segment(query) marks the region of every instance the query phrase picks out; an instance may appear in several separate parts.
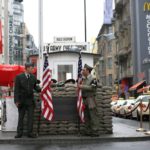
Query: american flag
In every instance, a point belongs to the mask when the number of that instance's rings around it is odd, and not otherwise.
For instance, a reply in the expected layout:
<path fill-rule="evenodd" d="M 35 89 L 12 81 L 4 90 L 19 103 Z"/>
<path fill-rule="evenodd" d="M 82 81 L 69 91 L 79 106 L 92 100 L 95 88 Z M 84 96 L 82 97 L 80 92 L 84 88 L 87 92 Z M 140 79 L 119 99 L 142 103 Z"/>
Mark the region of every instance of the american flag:
<path fill-rule="evenodd" d="M 49 67 L 48 61 L 48 57 L 46 55 L 45 58 L 43 70 L 42 83 L 42 88 L 43 86 L 41 94 L 42 104 L 42 114 L 44 117 L 46 119 L 50 121 L 53 119 L 54 113 L 52 100 L 51 87 L 51 71 Z"/>
<path fill-rule="evenodd" d="M 85 106 L 84 105 L 82 95 L 82 91 L 79 87 L 78 90 L 78 97 L 77 104 L 77 108 L 81 122 L 85 123 L 83 122 L 85 122 L 84 114 L 84 110 Z M 81 84 L 82 82 L 82 73 L 81 75 L 82 67 L 82 62 L 81 53 L 79 54 L 78 67 L 78 84 Z"/>

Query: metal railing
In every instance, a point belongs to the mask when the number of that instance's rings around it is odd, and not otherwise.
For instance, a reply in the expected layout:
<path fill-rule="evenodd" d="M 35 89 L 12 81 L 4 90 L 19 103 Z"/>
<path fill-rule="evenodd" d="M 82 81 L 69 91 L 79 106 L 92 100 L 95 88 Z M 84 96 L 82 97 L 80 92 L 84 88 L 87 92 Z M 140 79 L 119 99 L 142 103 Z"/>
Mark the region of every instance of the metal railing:
<path fill-rule="evenodd" d="M 130 115 L 137 109 L 138 109 L 139 106 L 140 108 L 140 113 L 139 111 L 140 115 L 139 113 L 140 117 L 140 127 L 137 129 L 135 130 L 138 132 L 143 132 L 147 135 L 150 135 L 150 100 L 149 98 L 149 102 L 146 108 L 144 110 L 143 107 L 142 99 L 141 99 L 139 104 L 132 108 L 131 111 L 120 116 L 126 117 Z M 149 129 L 147 130 L 143 128 L 143 112 L 147 112 L 145 111 L 149 110 Z M 113 112 L 114 114 L 119 115 L 117 113 Z"/>

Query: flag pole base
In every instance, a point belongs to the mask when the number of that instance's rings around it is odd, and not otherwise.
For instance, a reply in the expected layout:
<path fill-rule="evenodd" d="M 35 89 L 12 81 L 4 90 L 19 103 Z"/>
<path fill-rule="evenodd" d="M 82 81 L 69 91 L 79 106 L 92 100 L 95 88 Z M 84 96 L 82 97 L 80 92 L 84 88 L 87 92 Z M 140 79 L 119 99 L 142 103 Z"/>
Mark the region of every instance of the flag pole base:
<path fill-rule="evenodd" d="M 150 131 L 148 131 L 143 134 L 147 135 L 150 135 Z"/>
<path fill-rule="evenodd" d="M 140 128 L 135 130 L 138 132 L 143 132 L 147 131 L 143 128 Z"/>

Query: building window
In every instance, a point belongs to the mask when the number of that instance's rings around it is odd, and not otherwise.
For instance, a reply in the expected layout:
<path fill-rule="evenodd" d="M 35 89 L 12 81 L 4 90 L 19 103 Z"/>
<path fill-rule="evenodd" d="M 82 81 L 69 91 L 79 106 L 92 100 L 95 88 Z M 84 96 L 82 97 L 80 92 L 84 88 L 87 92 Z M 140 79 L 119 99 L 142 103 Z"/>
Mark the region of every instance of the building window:
<path fill-rule="evenodd" d="M 73 78 L 73 65 L 58 65 L 58 81 L 67 81 L 65 80 L 69 79 Z"/>
<path fill-rule="evenodd" d="M 108 77 L 109 84 L 108 82 L 109 86 L 112 86 L 112 74 L 109 74 Z"/>
<path fill-rule="evenodd" d="M 108 58 L 108 69 L 112 69 L 112 58 Z"/>
<path fill-rule="evenodd" d="M 108 44 L 108 53 L 112 52 L 112 43 L 110 41 Z"/>
<path fill-rule="evenodd" d="M 108 30 L 108 33 L 112 33 L 113 31 L 112 32 L 112 27 L 110 26 Z"/>

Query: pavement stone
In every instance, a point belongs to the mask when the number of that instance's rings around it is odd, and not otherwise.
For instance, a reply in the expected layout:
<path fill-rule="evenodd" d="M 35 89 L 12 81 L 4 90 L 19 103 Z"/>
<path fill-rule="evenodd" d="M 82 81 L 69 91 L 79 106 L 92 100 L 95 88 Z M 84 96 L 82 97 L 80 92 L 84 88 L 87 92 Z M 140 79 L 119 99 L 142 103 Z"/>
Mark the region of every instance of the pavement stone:
<path fill-rule="evenodd" d="M 24 136 L 23 137 L 19 139 L 15 139 L 14 137 L 16 133 L 14 132 L 0 132 L 0 144 L 39 144 L 78 144 L 92 143 L 109 142 L 121 142 L 141 141 L 145 141 L 150 140 L 150 135 L 145 135 L 144 133 L 135 131 L 138 128 L 130 126 L 123 123 L 114 122 L 113 125 L 113 134 L 109 134 L 101 135 L 98 137 L 79 136 L 71 135 L 66 135 L 40 136 L 35 139 L 28 138 Z"/>

